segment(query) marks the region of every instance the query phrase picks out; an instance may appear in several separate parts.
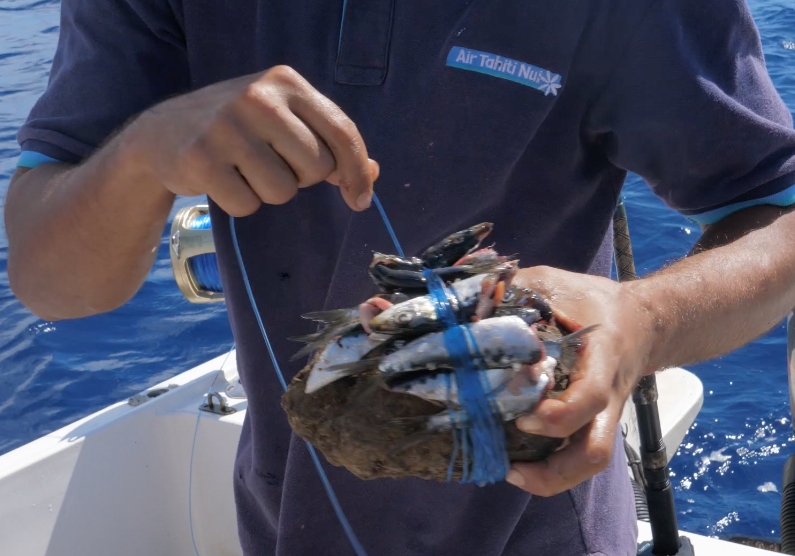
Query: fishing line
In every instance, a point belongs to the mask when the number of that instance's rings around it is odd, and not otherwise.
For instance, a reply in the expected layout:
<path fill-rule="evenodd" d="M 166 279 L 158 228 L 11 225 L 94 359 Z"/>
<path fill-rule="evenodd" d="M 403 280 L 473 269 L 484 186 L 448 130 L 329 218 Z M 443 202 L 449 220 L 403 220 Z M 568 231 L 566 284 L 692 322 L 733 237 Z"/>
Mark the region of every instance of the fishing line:
<path fill-rule="evenodd" d="M 397 253 L 400 257 L 405 257 L 404 253 L 393 228 L 379 199 L 375 193 L 373 195 L 373 200 L 375 204 L 391 238 L 396 249 Z"/>
<path fill-rule="evenodd" d="M 188 499 L 189 521 L 190 533 L 195 555 L 200 556 L 197 547 L 194 532 L 192 514 L 192 487 L 193 465 L 196 442 L 202 411 L 200 406 L 197 415 L 191 449 L 189 468 L 189 494 Z M 222 374 L 230 355 L 235 350 L 235 344 L 233 344 L 223 361 L 221 365 L 220 370 L 216 375 L 206 393 L 205 398 L 209 397 L 215 386 L 218 377 Z"/>
<path fill-rule="evenodd" d="M 230 227 L 232 240 L 237 260 L 252 309 L 254 313 L 278 378 L 283 390 L 287 391 L 287 385 L 270 342 L 253 294 L 238 242 L 236 231 L 236 219 L 230 215 Z M 331 484 L 313 446 L 309 442 L 305 442 L 310 455 L 336 515 L 348 539 L 350 544 L 357 556 L 367 556 L 366 552 L 358 540 L 339 502 Z"/>
<path fill-rule="evenodd" d="M 439 277 L 430 268 L 424 271 L 428 286 L 440 317 L 446 325 L 445 338 L 449 353 L 454 357 L 458 390 L 467 412 L 467 423 L 457 435 L 454 428 L 454 448 L 448 473 L 449 479 L 461 444 L 463 476 L 461 481 L 484 484 L 503 479 L 509 468 L 504 434 L 472 359 L 473 352 L 481 359 L 472 336 L 467 337 L 468 330 L 458 325 L 449 300 L 447 290 Z M 229 220 L 232 243 L 247 295 L 282 390 L 287 391 L 287 384 L 270 341 L 254 296 L 238 241 L 236 230 L 236 219 L 230 215 Z M 367 556 L 341 506 L 334 490 L 314 448 L 309 442 L 305 442 L 311 458 L 326 492 L 328 498 L 350 544 L 357 556 Z M 386 213 L 377 195 L 373 194 L 373 200 L 398 253 L 402 257 L 404 253 Z M 471 474 L 469 470 L 470 459 L 472 466 Z M 472 457 L 467 455 L 471 449 Z"/>

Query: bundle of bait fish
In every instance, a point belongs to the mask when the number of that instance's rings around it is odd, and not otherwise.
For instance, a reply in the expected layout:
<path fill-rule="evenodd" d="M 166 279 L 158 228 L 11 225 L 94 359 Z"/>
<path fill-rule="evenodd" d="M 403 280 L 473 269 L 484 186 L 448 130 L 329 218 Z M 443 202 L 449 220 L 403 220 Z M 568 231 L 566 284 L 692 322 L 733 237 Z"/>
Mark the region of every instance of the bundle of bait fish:
<path fill-rule="evenodd" d="M 445 340 L 445 324 L 428 281 L 438 277 L 447 288 L 448 309 L 476 347 L 474 366 L 494 414 L 504 430 L 506 452 L 510 461 L 537 461 L 545 458 L 561 446 L 562 440 L 523 433 L 514 426 L 517 418 L 531 413 L 542 399 L 558 397 L 565 389 L 588 331 L 560 317 L 538 292 L 513 284 L 519 261 L 498 254 L 493 247 L 479 247 L 492 230 L 492 223 L 483 223 L 453 234 L 427 249 L 418 259 L 375 253 L 368 272 L 381 292 L 356 307 L 311 313 L 303 316 L 320 324 L 319 331 L 292 339 L 306 344 L 293 358 L 314 354 L 307 366 L 294 377 L 281 401 L 293 431 L 320 450 L 333 465 L 342 465 L 362 479 L 411 476 L 440 480 L 461 479 L 470 463 L 466 454 L 456 455 L 455 432 L 469 423 L 465 404 L 460 400 L 453 357 Z"/>

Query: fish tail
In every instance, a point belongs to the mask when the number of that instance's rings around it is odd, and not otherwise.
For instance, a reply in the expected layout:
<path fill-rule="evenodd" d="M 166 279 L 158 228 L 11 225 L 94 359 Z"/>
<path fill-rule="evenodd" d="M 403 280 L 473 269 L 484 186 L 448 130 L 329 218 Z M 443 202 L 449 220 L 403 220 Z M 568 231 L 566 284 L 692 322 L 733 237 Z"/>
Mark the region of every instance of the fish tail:
<path fill-rule="evenodd" d="M 326 323 L 347 322 L 351 320 L 351 309 L 335 309 L 331 310 L 310 312 L 302 315 L 302 318 L 309 320 Z"/>
<path fill-rule="evenodd" d="M 577 348 L 581 347 L 584 342 L 584 336 L 598 329 L 600 325 L 596 324 L 581 329 L 564 337 L 554 340 L 544 341 L 543 344 L 547 352 L 547 355 L 558 359 L 560 358 L 564 349 L 568 347 Z"/>
<path fill-rule="evenodd" d="M 325 342 L 321 341 L 312 341 L 314 342 L 309 342 L 304 345 L 300 350 L 290 357 L 289 361 L 294 361 L 306 356 L 310 354 L 321 347 Z"/>
<path fill-rule="evenodd" d="M 308 344 L 309 343 L 314 343 L 323 336 L 323 331 L 307 334 L 301 335 L 288 337 L 287 340 L 291 341 Z"/>
<path fill-rule="evenodd" d="M 352 322 L 344 323 L 332 323 L 314 333 L 290 337 L 289 340 L 306 343 L 306 345 L 289 359 L 293 361 L 308 354 L 330 342 L 333 338 L 347 334 L 361 325 Z"/>
<path fill-rule="evenodd" d="M 356 374 L 375 368 L 381 360 L 381 358 L 376 358 L 364 359 L 347 363 L 343 363 L 331 366 L 328 368 L 328 372 L 338 373 L 342 376 L 350 376 Z"/>
<path fill-rule="evenodd" d="M 371 361 L 359 361 L 357 362 L 342 364 L 330 367 L 323 371 L 317 371 L 313 369 L 310 373 L 306 383 L 305 392 L 309 394 L 313 393 L 326 386 L 343 378 L 357 374 L 374 366 Z M 355 365 L 358 363 L 365 363 L 368 365 Z"/>

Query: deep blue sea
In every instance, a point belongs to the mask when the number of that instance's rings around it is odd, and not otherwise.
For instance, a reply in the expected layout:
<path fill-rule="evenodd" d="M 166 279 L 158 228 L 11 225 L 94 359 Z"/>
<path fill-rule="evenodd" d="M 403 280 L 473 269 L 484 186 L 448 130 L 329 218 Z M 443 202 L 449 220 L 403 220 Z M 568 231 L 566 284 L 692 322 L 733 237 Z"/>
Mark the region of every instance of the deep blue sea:
<path fill-rule="evenodd" d="M 164 231 L 156 265 L 145 285 L 129 304 L 109 314 L 76 321 L 52 323 L 41 321 L 22 307 L 9 290 L 6 269 L 7 239 L 0 228 L 0 454 L 10 450 L 228 350 L 232 341 L 224 304 L 194 305 L 184 300 L 173 279 Z M 722 359 L 691 368 L 705 384 L 705 401 L 702 411 L 674 459 L 672 472 L 682 529 L 715 536 L 742 535 L 778 537 L 779 486 L 783 462 L 795 448 L 787 391 L 785 338 L 782 325 L 762 339 Z M 0 0 L 0 209 L 19 151 L 14 135 L 37 97 L 44 91 L 59 32 L 59 0 Z M 638 178 L 630 178 L 625 191 L 638 270 L 645 274 L 685 254 L 699 235 L 698 229 L 662 204 Z M 768 67 L 774 82 L 791 111 L 795 113 L 795 0 L 748 0 L 761 33 Z M 179 200 L 179 207 L 193 201 Z"/>

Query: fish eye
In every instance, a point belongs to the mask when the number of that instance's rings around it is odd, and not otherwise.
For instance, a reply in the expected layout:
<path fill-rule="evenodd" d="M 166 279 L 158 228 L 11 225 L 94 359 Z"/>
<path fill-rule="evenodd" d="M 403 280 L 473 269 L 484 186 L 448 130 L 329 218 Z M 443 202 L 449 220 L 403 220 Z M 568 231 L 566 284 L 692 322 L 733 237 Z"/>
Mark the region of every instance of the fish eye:
<path fill-rule="evenodd" d="M 396 321 L 400 324 L 409 324 L 412 320 L 413 316 L 411 312 L 407 311 L 401 311 L 396 316 Z"/>

